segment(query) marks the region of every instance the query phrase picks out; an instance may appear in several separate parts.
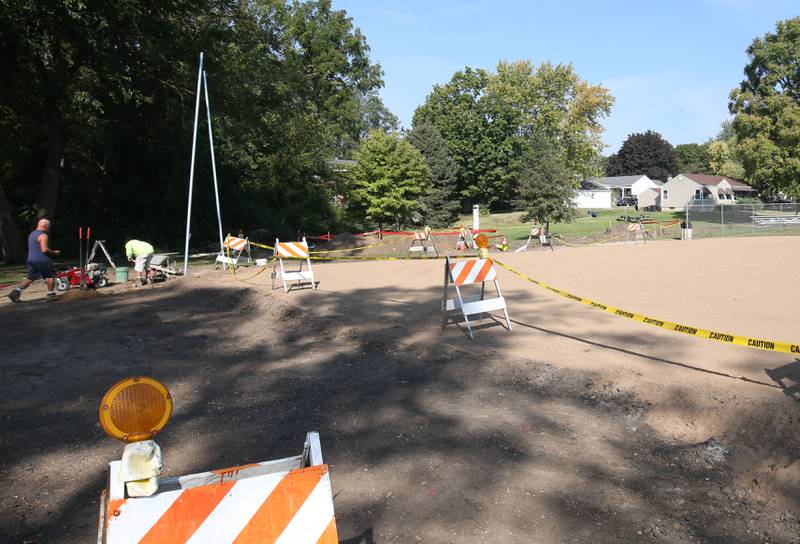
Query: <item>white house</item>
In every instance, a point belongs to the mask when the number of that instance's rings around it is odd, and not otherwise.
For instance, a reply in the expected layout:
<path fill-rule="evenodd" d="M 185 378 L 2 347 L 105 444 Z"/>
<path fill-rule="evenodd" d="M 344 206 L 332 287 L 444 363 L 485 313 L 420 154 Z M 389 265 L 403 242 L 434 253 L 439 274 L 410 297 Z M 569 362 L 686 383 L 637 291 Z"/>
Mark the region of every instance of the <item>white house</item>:
<path fill-rule="evenodd" d="M 611 199 L 612 191 L 605 187 L 589 180 L 581 182 L 580 188 L 576 191 L 576 195 L 574 201 L 577 207 L 583 209 L 607 209 L 611 208 L 612 201 Z"/>
<path fill-rule="evenodd" d="M 650 179 L 647 175 L 632 175 L 628 176 L 619 176 L 596 178 L 590 178 L 589 181 L 596 183 L 612 191 L 613 198 L 628 197 L 633 196 L 637 197 L 646 190 L 660 187 L 662 182 Z"/>
<path fill-rule="evenodd" d="M 749 194 L 755 191 L 752 188 L 740 181 L 722 176 L 717 176 L 683 173 L 669 179 L 661 188 L 661 209 L 684 209 L 687 205 L 694 206 L 711 206 L 736 204 L 736 194 Z"/>

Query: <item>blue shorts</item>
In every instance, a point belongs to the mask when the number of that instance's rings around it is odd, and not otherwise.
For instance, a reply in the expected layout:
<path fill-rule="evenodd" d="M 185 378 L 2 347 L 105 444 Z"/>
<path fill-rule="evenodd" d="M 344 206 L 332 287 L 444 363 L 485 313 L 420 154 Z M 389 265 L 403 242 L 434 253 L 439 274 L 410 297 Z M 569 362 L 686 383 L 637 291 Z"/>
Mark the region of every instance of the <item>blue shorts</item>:
<path fill-rule="evenodd" d="M 27 262 L 27 279 L 34 281 L 38 279 L 55 278 L 55 272 L 51 261 L 46 261 L 30 262 Z"/>

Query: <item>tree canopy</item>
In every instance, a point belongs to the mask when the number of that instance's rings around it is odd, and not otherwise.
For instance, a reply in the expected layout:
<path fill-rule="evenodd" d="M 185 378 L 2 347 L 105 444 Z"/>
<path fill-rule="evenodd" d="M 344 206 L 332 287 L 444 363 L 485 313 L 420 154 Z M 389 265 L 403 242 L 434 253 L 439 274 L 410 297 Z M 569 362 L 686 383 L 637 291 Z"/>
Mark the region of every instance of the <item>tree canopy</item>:
<path fill-rule="evenodd" d="M 435 228 L 448 226 L 456 220 L 461 207 L 456 190 L 457 168 L 449 153 L 447 144 L 436 127 L 430 124 L 422 124 L 413 128 L 406 136 L 408 141 L 421 152 L 427 163 L 430 170 L 430 191 L 420 199 L 420 222 L 424 224 Z"/>
<path fill-rule="evenodd" d="M 147 239 L 162 247 L 176 244 L 182 235 L 188 176 L 198 51 L 205 51 L 224 221 L 230 229 L 262 227 L 274 233 L 294 234 L 297 228 L 315 229 L 329 226 L 333 216 L 327 163 L 343 147 L 358 142 L 364 119 L 362 100 L 381 85 L 381 68 L 370 60 L 366 40 L 344 11 L 331 9 L 330 0 L 294 2 L 279 0 L 227 0 L 112 2 L 45 2 L 0 0 L 0 57 L 5 74 L 0 83 L 0 130 L 4 135 L 0 150 L 0 245 L 6 257 L 24 255 L 19 233 L 41 214 L 53 218 L 55 244 L 78 224 L 89 225 L 114 245 L 130 235 Z M 205 126 L 201 125 L 196 178 L 194 241 L 214 240 L 213 197 Z"/>
<path fill-rule="evenodd" d="M 679 171 L 674 147 L 658 133 L 649 130 L 644 133 L 636 133 L 629 135 L 622 145 L 619 151 L 609 157 L 607 168 L 607 175 L 614 176 L 634 175 L 643 174 L 653 179 L 665 180 Z"/>
<path fill-rule="evenodd" d="M 689 143 L 675 146 L 675 153 L 678 172 L 689 173 L 704 174 L 708 173 L 707 171 L 708 155 L 707 144 Z"/>
<path fill-rule="evenodd" d="M 360 221 L 375 224 L 380 227 L 388 223 L 398 226 L 410 222 L 413 213 L 419 209 L 420 199 L 430 188 L 430 171 L 424 157 L 416 148 L 395 133 L 388 134 L 380 130 L 371 131 L 368 139 L 363 142 L 353 155 L 357 163 L 349 171 L 348 209 L 351 215 Z"/>
<path fill-rule="evenodd" d="M 577 75 L 571 65 L 544 63 L 535 68 L 530 61 L 500 62 L 495 73 L 480 69 L 467 68 L 454 74 L 448 83 L 436 87 L 414 114 L 413 126 L 425 123 L 433 124 L 441 133 L 457 166 L 457 188 L 462 197 L 493 207 L 506 207 L 516 198 L 517 182 L 534 149 L 534 141 L 550 142 L 559 149 L 568 168 L 586 176 L 599 173 L 602 127 L 599 121 L 609 114 L 613 99 L 606 88 L 588 84 Z"/>
<path fill-rule="evenodd" d="M 545 143 L 536 147 L 524 169 L 519 181 L 517 206 L 525 211 L 521 220 L 547 224 L 554 222 L 569 222 L 576 216 L 577 210 L 575 200 L 576 191 L 580 185 L 574 171 L 570 167 L 561 150 L 551 144 Z"/>
<path fill-rule="evenodd" d="M 729 107 L 731 113 L 735 115 L 733 124 L 738 140 L 737 147 L 747 179 L 759 189 L 773 194 L 780 192 L 800 198 L 800 67 L 800 17 L 777 22 L 775 32 L 755 39 L 747 50 L 749 61 L 744 70 L 745 76 L 739 87 L 731 92 Z"/>

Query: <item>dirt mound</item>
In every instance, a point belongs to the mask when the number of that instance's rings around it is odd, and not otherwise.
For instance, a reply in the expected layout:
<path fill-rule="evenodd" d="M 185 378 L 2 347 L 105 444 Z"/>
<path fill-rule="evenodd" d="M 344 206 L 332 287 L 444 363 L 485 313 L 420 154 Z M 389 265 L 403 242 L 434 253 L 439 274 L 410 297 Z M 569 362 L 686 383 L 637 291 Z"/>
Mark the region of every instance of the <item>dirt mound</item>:
<path fill-rule="evenodd" d="M 92 289 L 83 290 L 77 289 L 70 289 L 63 294 L 57 297 L 59 301 L 69 301 L 89 299 L 97 298 L 106 296 L 96 290 Z"/>

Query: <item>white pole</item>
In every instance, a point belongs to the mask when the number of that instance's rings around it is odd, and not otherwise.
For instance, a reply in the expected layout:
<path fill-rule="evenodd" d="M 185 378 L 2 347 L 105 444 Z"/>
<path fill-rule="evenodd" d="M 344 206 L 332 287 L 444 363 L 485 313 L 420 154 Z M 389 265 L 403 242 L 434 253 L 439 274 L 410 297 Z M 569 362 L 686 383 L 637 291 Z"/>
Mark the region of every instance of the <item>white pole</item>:
<path fill-rule="evenodd" d="M 205 70 L 203 70 L 203 83 L 207 114 L 207 118 L 212 166 L 212 170 L 214 186 L 214 191 L 216 203 L 216 208 L 218 220 L 218 227 L 220 247 L 220 255 L 223 255 L 223 236 L 218 186 L 215 158 L 211 119 L 210 108 L 210 99 L 207 87 L 207 76 Z"/>
<path fill-rule="evenodd" d="M 189 249 L 190 229 L 191 213 L 193 190 L 193 185 L 195 162 L 198 124 L 201 86 L 201 80 L 203 69 L 203 52 L 200 52 L 196 97 L 196 102 L 194 123 L 192 151 L 191 160 L 189 182 L 189 189 L 187 211 L 186 233 L 185 240 L 184 275 L 188 274 L 188 261 Z"/>

